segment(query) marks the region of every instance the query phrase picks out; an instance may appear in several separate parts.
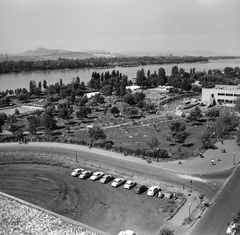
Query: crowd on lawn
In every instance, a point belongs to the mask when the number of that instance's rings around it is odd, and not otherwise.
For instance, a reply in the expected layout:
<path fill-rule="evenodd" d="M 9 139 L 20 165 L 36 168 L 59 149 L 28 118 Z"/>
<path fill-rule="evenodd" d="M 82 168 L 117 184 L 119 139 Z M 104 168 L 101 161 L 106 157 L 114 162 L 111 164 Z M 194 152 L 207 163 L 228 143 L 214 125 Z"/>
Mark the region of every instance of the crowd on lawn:
<path fill-rule="evenodd" d="M 98 234 L 88 231 L 81 227 L 76 226 L 44 212 L 23 204 L 19 202 L 1 195 L 0 196 L 0 234 L 6 234 L 13 235 L 22 234 L 26 234 L 39 235 L 37 234 L 46 235 L 59 235 L 57 234 L 65 235 L 69 234 L 74 235 L 96 235 Z"/>

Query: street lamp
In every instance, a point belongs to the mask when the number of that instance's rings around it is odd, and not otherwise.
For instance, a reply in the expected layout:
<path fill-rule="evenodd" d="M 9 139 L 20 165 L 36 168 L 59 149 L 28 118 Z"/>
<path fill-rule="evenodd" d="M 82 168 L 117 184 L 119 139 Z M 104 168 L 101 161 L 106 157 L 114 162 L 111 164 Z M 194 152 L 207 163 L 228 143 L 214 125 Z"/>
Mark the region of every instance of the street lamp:
<path fill-rule="evenodd" d="M 77 149 L 75 149 L 75 153 L 76 161 L 77 163 Z"/>
<path fill-rule="evenodd" d="M 191 208 L 191 203 L 189 203 L 189 219 L 190 221 Z"/>
<path fill-rule="evenodd" d="M 235 152 L 233 152 L 233 165 L 235 165 Z"/>

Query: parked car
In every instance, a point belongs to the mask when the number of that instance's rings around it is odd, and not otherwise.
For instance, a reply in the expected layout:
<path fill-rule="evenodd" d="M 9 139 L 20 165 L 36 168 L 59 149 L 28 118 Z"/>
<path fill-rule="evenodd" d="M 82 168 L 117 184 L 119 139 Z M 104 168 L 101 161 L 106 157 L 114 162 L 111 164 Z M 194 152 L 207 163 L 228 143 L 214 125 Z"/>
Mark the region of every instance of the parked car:
<path fill-rule="evenodd" d="M 86 179 L 90 177 L 93 173 L 90 171 L 84 171 L 80 174 L 79 178 L 82 179 Z"/>
<path fill-rule="evenodd" d="M 161 190 L 159 186 L 153 186 L 151 187 L 150 187 L 147 193 L 148 196 L 154 196 Z"/>
<path fill-rule="evenodd" d="M 104 173 L 102 172 L 94 172 L 96 173 L 92 173 L 94 174 L 89 178 L 94 181 L 99 179 L 103 177 L 104 175 Z"/>
<path fill-rule="evenodd" d="M 100 180 L 101 183 L 105 184 L 113 180 L 115 178 L 111 175 L 104 175 Z"/>
<path fill-rule="evenodd" d="M 164 198 L 165 196 L 166 195 L 162 192 L 160 191 L 157 193 L 157 197 L 160 198 Z"/>
<path fill-rule="evenodd" d="M 136 194 L 140 194 L 146 191 L 148 188 L 146 185 L 140 185 L 136 187 L 135 192 Z"/>
<path fill-rule="evenodd" d="M 136 186 L 137 183 L 135 181 L 129 180 L 124 184 L 124 188 L 127 189 L 131 189 L 135 186 Z"/>
<path fill-rule="evenodd" d="M 234 222 L 230 222 L 232 223 L 228 226 L 226 233 L 229 235 L 235 235 L 236 233 L 235 229 L 237 226 L 238 225 Z"/>
<path fill-rule="evenodd" d="M 120 186 L 126 182 L 127 181 L 122 178 L 117 178 L 112 182 L 111 186 L 115 187 L 119 187 Z"/>
<path fill-rule="evenodd" d="M 122 231 L 117 235 L 136 235 L 136 233 L 134 231 L 130 230 L 125 230 L 127 231 Z"/>
<path fill-rule="evenodd" d="M 84 170 L 85 169 L 79 168 L 76 169 L 70 174 L 75 177 L 76 177 L 80 175 Z"/>

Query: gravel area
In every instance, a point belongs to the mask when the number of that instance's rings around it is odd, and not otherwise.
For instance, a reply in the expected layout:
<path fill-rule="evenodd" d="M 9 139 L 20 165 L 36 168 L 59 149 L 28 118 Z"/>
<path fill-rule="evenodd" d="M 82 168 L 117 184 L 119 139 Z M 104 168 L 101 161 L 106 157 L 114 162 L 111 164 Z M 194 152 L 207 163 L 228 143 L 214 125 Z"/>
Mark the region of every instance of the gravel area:
<path fill-rule="evenodd" d="M 76 226 L 69 223 L 47 213 L 42 211 L 23 204 L 19 202 L 1 195 L 0 196 L 0 234 L 3 235 L 20 235 L 18 234 L 47 235 L 98 235 L 95 233 L 93 233 L 81 227 Z"/>

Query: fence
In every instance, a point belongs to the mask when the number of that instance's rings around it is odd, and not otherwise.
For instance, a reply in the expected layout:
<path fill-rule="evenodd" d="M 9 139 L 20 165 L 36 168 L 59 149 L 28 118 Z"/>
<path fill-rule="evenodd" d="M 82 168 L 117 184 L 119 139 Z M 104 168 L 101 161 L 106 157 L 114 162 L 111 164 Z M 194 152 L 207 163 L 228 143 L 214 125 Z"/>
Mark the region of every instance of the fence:
<path fill-rule="evenodd" d="M 92 160 L 90 161 L 86 159 L 84 159 L 76 155 L 74 156 L 70 156 L 50 153 L 42 152 L 38 152 L 28 151 L 30 152 L 24 151 L 1 151 L 0 154 L 1 156 L 5 155 L 9 155 L 10 156 L 14 155 L 26 156 L 26 155 L 33 156 L 47 157 L 61 159 L 68 161 L 79 163 L 90 167 L 91 168 L 96 168 L 100 170 L 101 169 L 106 170 L 110 172 L 114 172 L 114 173 L 128 176 L 133 177 L 133 172 L 129 172 L 123 169 L 111 166 L 105 164 L 101 164 L 93 161 Z"/>

